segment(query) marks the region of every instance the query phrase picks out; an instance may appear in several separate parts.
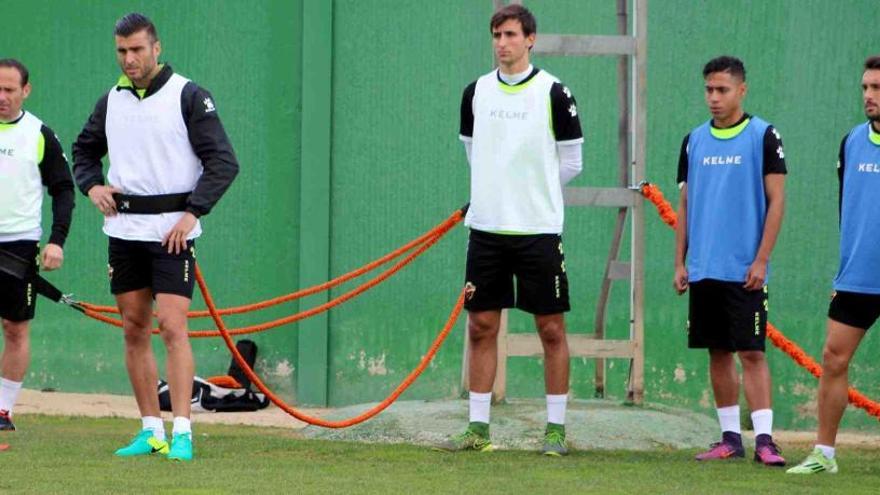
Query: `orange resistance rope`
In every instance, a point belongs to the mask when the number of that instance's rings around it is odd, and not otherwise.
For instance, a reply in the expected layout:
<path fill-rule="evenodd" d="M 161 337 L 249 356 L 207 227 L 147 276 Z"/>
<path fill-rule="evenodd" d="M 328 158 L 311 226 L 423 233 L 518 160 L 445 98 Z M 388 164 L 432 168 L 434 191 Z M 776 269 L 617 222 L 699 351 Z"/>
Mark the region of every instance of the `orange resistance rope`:
<path fill-rule="evenodd" d="M 463 218 L 463 212 L 459 210 L 430 232 L 434 236 L 429 238 L 414 251 L 372 279 L 346 293 L 316 307 L 285 317 L 261 324 L 235 329 L 227 330 L 232 335 L 241 335 L 261 332 L 301 320 L 323 312 L 356 297 L 389 278 L 431 247 Z M 122 327 L 122 321 L 94 311 L 87 308 L 83 313 L 92 318 L 117 327 Z M 191 338 L 199 338 L 221 336 L 220 330 L 197 330 L 188 332 Z M 342 279 L 348 280 L 352 277 L 348 274 L 337 278 L 333 282 Z M 315 293 L 314 287 L 297 292 Z M 159 334 L 159 329 L 152 329 L 153 334 Z M 350 273 L 362 272 L 363 268 Z"/>
<path fill-rule="evenodd" d="M 767 327 L 767 335 L 775 346 L 787 354 L 798 364 L 817 378 L 822 375 L 822 367 L 795 343 L 787 338 L 774 326 L 768 322 Z M 662 219 L 670 227 L 675 228 L 677 221 L 676 213 L 661 191 L 654 185 L 646 183 L 641 186 L 641 192 L 644 197 L 653 203 Z M 848 393 L 849 402 L 857 407 L 861 408 L 874 417 L 880 418 L 880 403 L 871 400 L 854 388 L 850 387 Z"/>
<path fill-rule="evenodd" d="M 220 315 L 240 314 L 259 310 L 301 298 L 333 288 L 373 270 L 385 264 L 418 246 L 430 241 L 438 235 L 443 235 L 464 218 L 463 209 L 459 209 L 432 229 L 393 251 L 364 266 L 326 282 L 285 295 L 264 301 L 241 306 L 219 309 Z M 100 313 L 119 314 L 118 308 L 114 306 L 104 306 L 80 301 L 80 306 L 93 313 Z M 203 318 L 211 316 L 207 310 L 191 311 L 187 314 L 188 318 Z M 110 322 L 102 319 L 101 321 Z"/>
<path fill-rule="evenodd" d="M 459 295 L 456 303 L 444 327 L 434 340 L 431 346 L 418 365 L 394 390 L 390 395 L 377 405 L 357 416 L 344 420 L 332 421 L 310 416 L 290 406 L 272 392 L 260 379 L 240 354 L 215 305 L 198 265 L 196 265 L 196 279 L 208 310 L 233 358 L 251 382 L 277 406 L 293 417 L 310 424 L 328 428 L 342 428 L 351 426 L 367 420 L 378 414 L 390 405 L 415 381 L 428 365 L 450 332 L 462 309 L 464 303 L 465 293 L 463 289 Z"/>

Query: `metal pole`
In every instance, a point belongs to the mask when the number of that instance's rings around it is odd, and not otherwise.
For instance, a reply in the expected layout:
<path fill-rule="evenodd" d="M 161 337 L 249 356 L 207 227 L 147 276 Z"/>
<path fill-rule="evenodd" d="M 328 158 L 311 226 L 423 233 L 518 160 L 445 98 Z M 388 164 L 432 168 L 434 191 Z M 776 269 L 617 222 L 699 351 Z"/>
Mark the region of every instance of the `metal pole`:
<path fill-rule="evenodd" d="M 644 399 L 644 264 L 645 256 L 644 201 L 638 201 L 633 209 L 632 226 L 632 264 L 631 339 L 634 343 L 635 349 L 631 371 L 628 399 L 639 405 Z M 634 111 L 631 120 L 633 143 L 633 153 L 632 182 L 637 185 L 646 178 L 647 94 L 646 90 L 647 60 L 647 0 L 635 0 L 634 27 L 637 47 L 633 63 L 633 91 Z"/>

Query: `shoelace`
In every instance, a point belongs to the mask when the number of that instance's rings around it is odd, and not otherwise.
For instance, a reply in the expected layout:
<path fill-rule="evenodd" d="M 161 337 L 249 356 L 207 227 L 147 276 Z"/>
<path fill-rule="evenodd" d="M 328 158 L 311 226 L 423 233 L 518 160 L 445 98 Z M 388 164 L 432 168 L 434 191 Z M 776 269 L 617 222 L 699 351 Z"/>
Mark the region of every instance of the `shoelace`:
<path fill-rule="evenodd" d="M 467 442 L 473 444 L 481 440 L 483 438 L 476 433 L 470 430 L 466 430 L 466 431 L 453 437 L 455 442 L 458 443 L 463 442 Z"/>
<path fill-rule="evenodd" d="M 547 443 L 556 444 L 564 444 L 564 436 L 560 432 L 556 431 L 550 431 L 545 435 L 545 439 Z"/>
<path fill-rule="evenodd" d="M 709 445 L 710 449 L 711 450 L 715 449 L 723 445 L 727 447 L 732 450 L 736 450 L 735 446 L 730 444 L 723 441 L 713 443 Z"/>
<path fill-rule="evenodd" d="M 764 446 L 770 449 L 771 453 L 775 454 L 776 455 L 780 455 L 781 453 L 781 449 L 772 441 L 771 441 L 764 445 Z"/>

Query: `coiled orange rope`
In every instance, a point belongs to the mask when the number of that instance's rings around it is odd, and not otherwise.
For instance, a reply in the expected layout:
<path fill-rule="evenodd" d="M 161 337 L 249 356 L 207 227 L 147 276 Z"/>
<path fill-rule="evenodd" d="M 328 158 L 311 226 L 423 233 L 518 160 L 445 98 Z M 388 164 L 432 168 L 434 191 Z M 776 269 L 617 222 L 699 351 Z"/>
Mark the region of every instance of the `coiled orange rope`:
<path fill-rule="evenodd" d="M 240 335 L 256 333 L 292 323 L 319 314 L 356 297 L 379 284 L 395 274 L 432 246 L 459 222 L 463 219 L 464 212 L 459 209 L 443 222 L 415 240 L 363 267 L 325 283 L 265 302 L 230 309 L 227 314 L 232 314 L 256 310 L 276 304 L 274 301 L 284 298 L 291 300 L 312 294 L 337 286 L 346 281 L 363 274 L 416 246 L 415 250 L 383 272 L 359 286 L 318 306 L 292 315 L 256 325 L 227 330 L 232 335 Z M 122 327 L 122 320 L 104 315 L 92 309 L 96 306 L 85 303 L 80 303 L 85 309 L 84 314 L 92 318 L 117 327 Z M 191 338 L 217 337 L 221 335 L 219 328 L 214 330 L 197 330 L 188 332 Z M 159 334 L 159 329 L 152 329 L 153 334 Z M 238 311 L 242 308 L 249 308 L 245 311 Z"/>
<path fill-rule="evenodd" d="M 443 235 L 463 219 L 464 211 L 461 209 L 456 211 L 442 222 L 425 233 L 413 240 L 362 267 L 323 283 L 264 301 L 235 307 L 220 309 L 220 315 L 240 314 L 259 310 L 291 301 L 333 288 L 373 270 L 383 265 L 409 251 L 434 239 L 438 234 Z M 84 302 L 79 302 L 80 306 L 93 313 L 119 314 L 118 307 L 100 305 Z M 207 310 L 188 312 L 188 318 L 203 318 L 211 316 Z M 105 322 L 113 324 L 109 320 Z"/>
<path fill-rule="evenodd" d="M 224 309 L 217 308 L 208 289 L 199 265 L 195 266 L 195 277 L 208 310 L 189 312 L 188 317 L 210 316 L 217 326 L 216 330 L 189 331 L 189 337 L 206 337 L 221 336 L 239 366 L 252 383 L 277 406 L 293 417 L 310 424 L 330 428 L 343 428 L 363 422 L 375 416 L 391 405 L 420 375 L 426 368 L 448 336 L 464 305 L 465 291 L 461 292 L 444 326 L 418 364 L 392 392 L 380 403 L 359 415 L 345 420 L 332 421 L 310 416 L 287 404 L 267 387 L 247 363 L 236 347 L 232 336 L 263 331 L 307 318 L 328 310 L 357 296 L 386 280 L 427 250 L 463 219 L 467 207 L 458 210 L 429 231 L 403 246 L 364 266 L 327 282 L 289 294 L 258 303 Z M 378 275 L 357 287 L 321 305 L 289 316 L 265 323 L 237 329 L 227 329 L 222 319 L 223 314 L 239 314 L 262 309 L 330 289 L 366 273 L 408 252 L 413 251 Z M 116 308 L 85 303 L 77 303 L 87 316 L 114 326 L 122 327 L 122 321 L 102 313 L 120 313 Z M 158 333 L 159 329 L 153 329 L 153 333 Z"/>
<path fill-rule="evenodd" d="M 462 290 L 443 328 L 434 340 L 426 354 L 422 358 L 417 366 L 394 390 L 391 394 L 378 404 L 361 414 L 344 420 L 331 421 L 307 415 L 289 405 L 271 391 L 260 379 L 240 354 L 215 305 L 198 265 L 196 265 L 196 279 L 209 312 L 217 327 L 221 336 L 236 362 L 251 382 L 277 406 L 293 417 L 310 424 L 330 428 L 342 428 L 351 426 L 367 420 L 378 414 L 389 406 L 413 383 L 429 364 L 450 332 L 463 307 L 465 294 Z"/>
<path fill-rule="evenodd" d="M 780 332 L 775 326 L 768 322 L 767 327 L 767 336 L 775 346 L 788 355 L 799 365 L 818 378 L 822 375 L 822 367 L 800 347 Z M 655 206 L 662 220 L 671 227 L 675 228 L 677 221 L 677 214 L 660 190 L 653 184 L 645 183 L 640 188 L 641 194 Z M 848 398 L 850 403 L 864 410 L 872 416 L 880 418 L 880 404 L 870 399 L 851 386 L 848 391 Z"/>

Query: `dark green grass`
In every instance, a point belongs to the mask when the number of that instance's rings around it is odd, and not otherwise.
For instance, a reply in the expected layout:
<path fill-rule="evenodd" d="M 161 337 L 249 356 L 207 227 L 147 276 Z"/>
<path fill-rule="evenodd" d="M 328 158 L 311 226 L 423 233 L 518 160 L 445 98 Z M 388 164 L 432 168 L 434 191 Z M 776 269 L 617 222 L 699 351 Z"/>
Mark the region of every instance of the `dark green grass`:
<path fill-rule="evenodd" d="M 691 460 L 694 451 L 627 452 L 623 451 L 580 451 L 567 458 L 546 458 L 532 452 L 507 452 L 444 454 L 409 445 L 372 445 L 300 439 L 288 430 L 255 427 L 196 425 L 196 460 L 191 463 L 174 463 L 160 457 L 115 458 L 112 452 L 139 429 L 139 421 L 25 415 L 17 417 L 18 432 L 0 435 L 0 441 L 11 444 L 11 449 L 0 453 L 0 493 L 146 493 L 209 494 L 328 493 L 369 494 L 414 493 L 420 495 L 435 493 L 511 494 L 572 493 L 678 494 L 831 493 L 880 493 L 880 450 L 841 449 L 841 475 L 793 476 L 746 461 L 699 464 Z M 806 453 L 807 445 L 785 451 L 790 461 L 799 461 Z"/>

